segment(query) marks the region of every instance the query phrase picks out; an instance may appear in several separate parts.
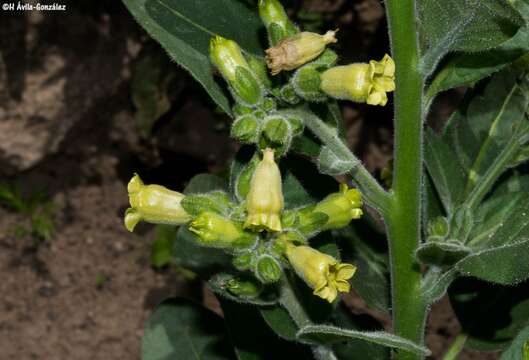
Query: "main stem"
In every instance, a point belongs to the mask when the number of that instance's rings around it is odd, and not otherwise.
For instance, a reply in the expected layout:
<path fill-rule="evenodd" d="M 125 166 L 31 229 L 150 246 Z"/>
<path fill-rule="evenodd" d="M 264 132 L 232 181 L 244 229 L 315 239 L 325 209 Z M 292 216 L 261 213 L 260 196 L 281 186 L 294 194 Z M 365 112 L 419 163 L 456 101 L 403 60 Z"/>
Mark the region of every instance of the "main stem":
<path fill-rule="evenodd" d="M 396 334 L 422 345 L 424 341 L 424 328 L 426 313 L 426 307 L 420 293 L 420 284 L 421 278 L 420 269 L 414 258 L 414 253 L 420 242 L 422 171 L 422 99 L 423 79 L 418 70 L 419 51 L 418 47 L 415 0 L 386 0 L 386 7 L 392 51 L 396 66 L 395 119 L 395 151 L 393 191 L 390 214 L 386 219 L 389 238 L 392 285 L 392 309 L 394 330 Z M 422 357 L 406 352 L 398 352 L 395 356 L 395 360 L 416 360 Z"/>

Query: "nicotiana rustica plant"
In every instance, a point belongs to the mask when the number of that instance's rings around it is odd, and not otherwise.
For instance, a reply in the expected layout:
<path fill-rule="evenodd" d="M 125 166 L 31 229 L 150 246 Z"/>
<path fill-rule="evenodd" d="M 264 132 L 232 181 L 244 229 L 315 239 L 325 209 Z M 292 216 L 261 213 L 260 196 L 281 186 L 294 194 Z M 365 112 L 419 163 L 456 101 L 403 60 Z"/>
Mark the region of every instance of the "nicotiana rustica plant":
<path fill-rule="evenodd" d="M 385 4 L 391 48 L 379 58 L 345 65 L 335 51 L 341 32 L 330 29 L 322 34 L 304 31 L 289 18 L 279 0 L 123 0 L 134 17 L 180 66 L 188 70 L 220 107 L 233 118 L 230 135 L 244 144 L 233 160 L 228 180 L 204 173 L 193 178 L 181 194 L 158 185 L 145 185 L 137 174 L 128 183 L 130 207 L 125 213 L 125 225 L 131 232 L 140 221 L 177 227 L 171 261 L 205 279 L 220 301 L 224 318 L 183 299 L 166 301 L 149 317 L 143 340 L 143 360 L 178 359 L 390 359 L 422 359 L 430 353 L 424 341 L 426 317 L 433 303 L 448 295 L 463 330 L 445 353 L 444 360 L 455 359 L 464 347 L 486 351 L 503 351 L 500 360 L 527 359 L 529 331 L 529 139 L 529 2 L 525 0 L 387 0 Z M 337 101 L 394 107 L 395 154 L 378 181 L 348 147 Z M 440 131 L 435 131 L 424 122 L 438 93 L 464 86 L 465 98 Z M 371 309 L 392 317 L 391 331 L 384 331 L 375 318 L 351 314 L 339 299 L 353 288 Z M 396 91 L 392 102 L 387 95 Z"/>

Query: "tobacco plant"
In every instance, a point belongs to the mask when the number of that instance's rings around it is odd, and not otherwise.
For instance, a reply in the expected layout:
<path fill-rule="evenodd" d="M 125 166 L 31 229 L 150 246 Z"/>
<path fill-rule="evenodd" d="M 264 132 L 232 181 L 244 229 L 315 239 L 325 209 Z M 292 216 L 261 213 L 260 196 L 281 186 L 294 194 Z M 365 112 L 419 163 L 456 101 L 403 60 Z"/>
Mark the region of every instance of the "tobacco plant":
<path fill-rule="evenodd" d="M 278 0 L 123 0 L 134 17 L 177 63 L 190 72 L 222 110 L 232 117 L 231 135 L 243 144 L 232 162 L 229 180 L 204 173 L 193 178 L 182 192 L 143 183 L 139 175 L 134 175 L 128 185 L 130 204 L 124 223 L 131 232 L 140 220 L 177 227 L 171 256 L 176 265 L 194 272 L 207 282 L 221 303 L 223 318 L 184 299 L 167 300 L 148 319 L 143 340 L 142 359 L 268 359 L 275 358 L 356 359 L 422 359 L 430 354 L 425 342 L 425 325 L 430 306 L 447 294 L 463 330 L 445 354 L 445 359 L 455 359 L 463 347 L 487 351 L 502 351 L 501 360 L 527 358 L 529 330 L 529 176 L 526 162 L 529 158 L 529 54 L 529 2 L 525 0 L 386 0 L 385 5 L 391 47 L 383 57 L 346 65 L 335 51 L 341 35 L 337 28 L 321 34 L 304 31 L 291 20 Z M 391 168 L 385 169 L 382 185 L 347 146 L 338 101 L 394 107 L 394 154 Z M 465 90 L 464 99 L 440 131 L 431 129 L 425 121 L 436 95 L 457 87 Z M 351 314 L 339 299 L 353 287 L 369 307 L 392 318 L 391 330 L 385 331 L 374 318 Z M 387 98 L 395 90 L 392 102 Z"/>

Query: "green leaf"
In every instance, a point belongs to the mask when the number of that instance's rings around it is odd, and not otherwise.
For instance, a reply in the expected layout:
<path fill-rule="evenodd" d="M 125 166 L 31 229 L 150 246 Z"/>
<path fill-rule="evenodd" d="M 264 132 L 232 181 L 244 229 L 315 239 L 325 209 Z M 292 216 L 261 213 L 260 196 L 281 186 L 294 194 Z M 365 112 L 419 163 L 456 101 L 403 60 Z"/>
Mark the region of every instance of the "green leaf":
<path fill-rule="evenodd" d="M 493 48 L 510 39 L 525 22 L 516 10 L 505 1 L 499 0 L 420 0 L 418 3 L 421 37 L 424 44 L 423 49 L 423 55 L 420 61 L 419 67 L 422 73 L 426 75 L 430 74 L 441 59 L 451 51 L 477 52 Z"/>
<path fill-rule="evenodd" d="M 297 335 L 300 339 L 325 344 L 354 340 L 358 339 L 392 348 L 411 352 L 422 356 L 429 355 L 430 351 L 426 348 L 415 343 L 407 339 L 382 331 L 374 331 L 366 332 L 341 328 L 327 325 L 312 325 L 301 328 Z"/>
<path fill-rule="evenodd" d="M 469 335 L 466 346 L 473 349 L 484 351 L 491 351 L 504 348 L 523 328 L 529 325 L 529 284 L 525 283 L 515 286 L 501 286 L 490 284 L 471 278 L 460 278 L 450 288 L 449 293 L 452 306 L 462 327 L 462 331 Z"/>
<path fill-rule="evenodd" d="M 508 244 L 489 249 L 484 250 L 467 257 L 457 264 L 458 271 L 465 275 L 476 277 L 483 280 L 500 284 L 509 285 L 520 283 L 529 277 L 529 240 L 526 239 L 513 244 Z"/>
<path fill-rule="evenodd" d="M 169 264 L 170 264 L 172 258 L 171 254 L 174 240 L 175 241 L 178 228 L 174 226 L 164 225 L 157 225 L 155 229 L 155 239 L 151 246 L 151 250 L 150 261 L 152 266 L 156 268 L 161 268 Z"/>
<path fill-rule="evenodd" d="M 230 257 L 225 253 L 219 249 L 200 246 L 197 238 L 185 226 L 181 226 L 177 232 L 176 239 L 173 243 L 172 256 L 176 265 L 199 274 L 202 278 L 207 279 L 212 275 L 231 266 Z"/>
<path fill-rule="evenodd" d="M 516 73 L 509 71 L 496 74 L 485 88 L 482 95 L 478 88 L 469 95 L 466 102 L 450 118 L 441 140 L 431 136 L 428 139 L 426 160 L 428 170 L 443 204 L 451 208 L 466 202 L 471 207 L 476 207 L 491 188 L 502 173 L 510 167 L 517 156 L 524 138 L 529 134 L 529 123 L 525 116 L 529 103 L 529 94 Z M 462 177 L 464 185 L 462 189 L 460 181 L 455 177 Z"/>
<path fill-rule="evenodd" d="M 471 249 L 464 245 L 455 241 L 430 241 L 420 245 L 416 251 L 416 257 L 422 264 L 442 266 L 453 265 L 471 253 Z"/>
<path fill-rule="evenodd" d="M 188 195 L 193 194 L 197 194 L 218 190 L 222 191 L 226 191 L 228 187 L 227 181 L 215 175 L 207 174 L 198 174 L 192 178 L 184 190 L 184 194 Z"/>
<path fill-rule="evenodd" d="M 272 307 L 265 307 L 260 310 L 262 316 L 265 321 L 275 333 L 285 340 L 293 341 L 297 341 L 296 335 L 298 328 L 288 313 L 283 307 L 279 306 Z"/>
<path fill-rule="evenodd" d="M 520 29 L 514 37 L 494 49 L 478 53 L 457 53 L 452 55 L 435 75 L 427 91 L 427 96 L 430 100 L 437 94 L 443 91 L 460 86 L 467 85 L 471 85 L 484 78 L 507 67 L 510 64 L 529 52 L 529 27 L 527 26 Z"/>
<path fill-rule="evenodd" d="M 248 297 L 234 295 L 226 289 L 226 282 L 229 280 L 234 278 L 234 276 L 226 273 L 219 273 L 210 279 L 208 283 L 212 291 L 217 295 L 235 302 L 243 304 L 250 304 L 260 306 L 271 306 L 277 303 L 278 296 L 278 292 L 274 285 L 262 289 L 261 293 L 256 296 Z M 251 279 L 248 277 L 240 277 L 246 281 L 255 280 L 256 284 L 263 286 L 257 279 Z"/>
<path fill-rule="evenodd" d="M 217 35 L 234 40 L 246 51 L 261 56 L 261 49 L 258 33 L 262 25 L 255 11 L 236 0 L 218 0 L 214 1 L 202 0 L 123 0 L 128 9 L 136 19 L 154 39 L 160 43 L 174 61 L 190 72 L 193 76 L 204 88 L 218 105 L 227 113 L 231 113 L 228 99 L 225 93 L 215 80 L 209 58 L 209 42 L 211 37 Z"/>
<path fill-rule="evenodd" d="M 464 182 L 465 172 L 456 161 L 452 160 L 457 156 L 449 146 L 433 133 L 431 129 L 426 132 L 425 149 L 424 155 L 427 169 L 434 184 L 445 211 L 449 211 L 454 208 L 460 198 L 460 194 L 464 187 Z"/>
<path fill-rule="evenodd" d="M 348 172 L 356 166 L 360 165 L 358 162 L 348 161 L 340 158 L 327 147 L 325 145 L 321 150 L 318 160 L 318 168 L 321 173 L 334 176 L 344 174 Z"/>
<path fill-rule="evenodd" d="M 142 360 L 192 359 L 201 360 L 212 360 L 233 359 L 233 353 L 222 318 L 216 314 L 188 300 L 182 299 L 170 299 L 161 304 L 148 319 L 142 341 Z"/>
<path fill-rule="evenodd" d="M 527 351 L 529 340 L 529 325 L 522 330 L 520 332 L 505 351 L 502 354 L 499 360 L 528 360 L 529 354 L 528 356 Z"/>
<path fill-rule="evenodd" d="M 214 191 L 204 194 L 194 194 L 188 195 L 182 200 L 181 204 L 185 211 L 192 216 L 198 216 L 201 212 L 208 211 L 227 216 L 230 210 L 234 205 L 230 201 L 229 195 L 222 191 Z"/>
<path fill-rule="evenodd" d="M 221 305 L 228 327 L 231 339 L 235 347 L 238 360 L 265 360 L 277 358 L 278 359 L 310 359 L 311 356 L 309 348 L 298 343 L 289 342 L 276 335 L 268 326 L 263 319 L 258 308 L 254 306 L 240 304 L 224 299 L 220 299 Z"/>
<path fill-rule="evenodd" d="M 364 360 L 368 359 L 385 360 L 390 360 L 390 349 L 384 346 L 379 345 L 359 339 L 349 339 L 348 341 L 339 343 L 333 343 L 332 348 L 338 359 L 343 360 Z M 332 316 L 333 324 L 342 328 L 357 330 L 361 329 L 368 330 L 377 330 L 381 328 L 381 324 L 368 315 L 354 315 L 348 307 L 341 302 L 334 311 Z"/>
<path fill-rule="evenodd" d="M 389 315 L 389 284 L 388 280 L 389 276 L 386 242 L 385 235 L 376 229 L 372 218 L 366 213 L 363 217 L 346 228 L 339 230 L 335 236 L 339 241 L 339 245 L 342 252 L 342 260 L 353 264 L 358 267 L 354 276 L 351 280 L 351 285 L 368 306 Z"/>

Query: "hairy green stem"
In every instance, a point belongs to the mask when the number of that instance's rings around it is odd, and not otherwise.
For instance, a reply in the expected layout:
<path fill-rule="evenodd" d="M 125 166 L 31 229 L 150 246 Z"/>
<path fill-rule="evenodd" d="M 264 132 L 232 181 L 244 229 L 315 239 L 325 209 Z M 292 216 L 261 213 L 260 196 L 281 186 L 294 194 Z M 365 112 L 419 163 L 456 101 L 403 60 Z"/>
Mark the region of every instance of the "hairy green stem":
<path fill-rule="evenodd" d="M 368 204 L 378 210 L 382 213 L 386 213 L 389 208 L 389 194 L 382 188 L 378 182 L 367 170 L 362 164 L 360 160 L 354 155 L 344 142 L 340 139 L 336 130 L 328 125 L 317 116 L 311 112 L 306 110 L 287 110 L 283 113 L 293 115 L 302 118 L 305 124 L 322 142 L 326 146 L 340 159 L 351 164 L 350 172 L 361 191 L 364 199 Z"/>
<path fill-rule="evenodd" d="M 444 355 L 442 360 L 455 360 L 459 354 L 463 349 L 468 336 L 468 335 L 464 333 L 460 333 L 456 338 L 448 350 Z"/>
<path fill-rule="evenodd" d="M 421 276 L 420 269 L 414 258 L 414 254 L 420 242 L 422 173 L 422 144 L 423 138 L 422 113 L 423 79 L 418 70 L 419 57 L 417 19 L 414 0 L 387 0 L 386 7 L 392 53 L 396 66 L 396 88 L 394 104 L 395 110 L 395 136 L 393 194 L 390 214 L 386 219 L 389 241 L 392 290 L 392 307 L 393 323 L 395 334 L 413 341 L 423 346 L 426 312 L 426 306 L 420 292 Z M 395 354 L 395 360 L 412 360 L 421 359 L 419 355 L 403 351 Z"/>

